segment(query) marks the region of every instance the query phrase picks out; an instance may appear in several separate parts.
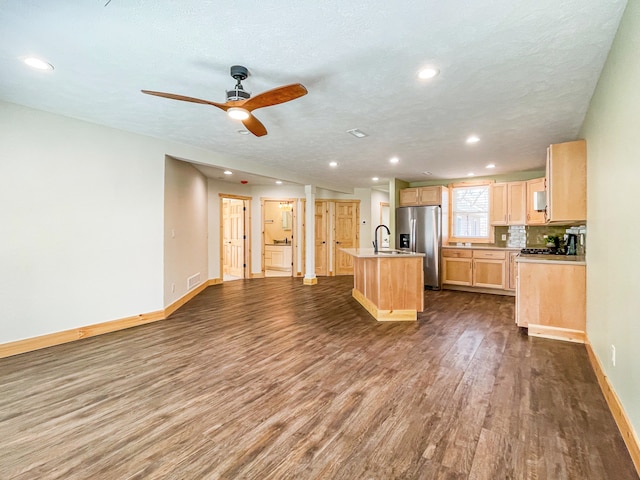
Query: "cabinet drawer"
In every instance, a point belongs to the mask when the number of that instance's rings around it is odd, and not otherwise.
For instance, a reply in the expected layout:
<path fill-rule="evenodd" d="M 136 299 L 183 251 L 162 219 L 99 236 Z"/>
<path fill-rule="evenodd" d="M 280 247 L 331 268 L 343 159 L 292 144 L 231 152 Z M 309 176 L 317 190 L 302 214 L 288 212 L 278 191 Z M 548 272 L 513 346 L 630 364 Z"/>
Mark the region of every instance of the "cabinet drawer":
<path fill-rule="evenodd" d="M 482 259 L 495 259 L 502 260 L 506 259 L 506 251 L 480 250 L 473 250 L 473 258 Z"/>
<path fill-rule="evenodd" d="M 470 250 L 452 249 L 443 249 L 442 252 L 443 257 L 460 258 L 472 258 L 472 251 Z"/>

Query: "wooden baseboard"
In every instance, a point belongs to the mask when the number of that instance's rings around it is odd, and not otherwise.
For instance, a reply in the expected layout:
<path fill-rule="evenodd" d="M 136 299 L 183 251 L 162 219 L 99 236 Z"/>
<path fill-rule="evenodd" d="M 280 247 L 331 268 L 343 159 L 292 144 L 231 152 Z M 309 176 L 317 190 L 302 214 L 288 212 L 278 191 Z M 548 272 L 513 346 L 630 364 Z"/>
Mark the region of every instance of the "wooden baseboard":
<path fill-rule="evenodd" d="M 470 292 L 477 293 L 482 293 L 509 296 L 515 296 L 515 290 L 505 290 L 497 289 L 482 287 L 478 287 L 459 285 L 447 284 L 443 284 L 441 289 L 460 291 Z"/>
<path fill-rule="evenodd" d="M 538 337 L 567 341 L 577 343 L 585 343 L 586 339 L 586 333 L 582 331 L 571 329 L 556 327 L 534 324 L 528 324 L 528 335 Z"/>
<path fill-rule="evenodd" d="M 354 288 L 352 291 L 352 297 L 357 301 L 378 321 L 417 321 L 417 310 L 382 310 L 378 308 L 358 290 Z"/>
<path fill-rule="evenodd" d="M 317 276 L 313 278 L 304 278 L 303 280 L 303 284 L 306 285 L 316 285 L 318 282 Z"/>
<path fill-rule="evenodd" d="M 107 333 L 161 320 L 165 318 L 164 310 L 152 312 L 101 323 L 53 333 L 2 344 L 0 346 L 0 358 L 11 356 L 78 340 Z"/>
<path fill-rule="evenodd" d="M 11 342 L 0 344 L 0 358 L 16 355 L 82 339 L 129 328 L 166 319 L 178 309 L 211 285 L 217 285 L 222 283 L 222 279 L 212 279 L 203 283 L 164 309 L 157 311 L 81 327 Z"/>
<path fill-rule="evenodd" d="M 600 361 L 596 355 L 588 339 L 585 344 L 591 365 L 595 373 L 600 387 L 629 452 L 637 472 L 640 476 L 640 441 L 615 391 L 603 369 Z"/>
<path fill-rule="evenodd" d="M 263 272 L 260 272 L 256 273 L 251 273 L 250 275 L 250 279 L 266 278 L 265 277 L 265 273 Z"/>
<path fill-rule="evenodd" d="M 206 281 L 196 287 L 188 292 L 183 296 L 168 306 L 164 310 L 165 318 L 169 317 L 172 314 L 182 306 L 192 299 L 204 290 L 209 286 L 209 281 Z"/>

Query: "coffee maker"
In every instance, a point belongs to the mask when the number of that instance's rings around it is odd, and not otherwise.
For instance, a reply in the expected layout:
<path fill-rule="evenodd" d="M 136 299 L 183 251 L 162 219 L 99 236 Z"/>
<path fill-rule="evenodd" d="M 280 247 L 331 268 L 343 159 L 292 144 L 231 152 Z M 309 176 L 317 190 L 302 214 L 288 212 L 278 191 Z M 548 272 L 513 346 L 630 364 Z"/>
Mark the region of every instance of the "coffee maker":
<path fill-rule="evenodd" d="M 564 234 L 564 242 L 567 255 L 576 255 L 578 248 L 578 235 L 572 233 Z"/>

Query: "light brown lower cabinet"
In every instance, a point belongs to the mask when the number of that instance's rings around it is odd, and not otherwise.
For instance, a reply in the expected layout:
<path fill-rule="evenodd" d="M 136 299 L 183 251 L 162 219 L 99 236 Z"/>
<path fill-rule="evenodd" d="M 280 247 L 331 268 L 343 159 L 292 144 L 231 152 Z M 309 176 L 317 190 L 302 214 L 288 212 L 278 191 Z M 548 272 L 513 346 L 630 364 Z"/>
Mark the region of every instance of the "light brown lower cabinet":
<path fill-rule="evenodd" d="M 473 263 L 471 250 L 447 249 L 443 249 L 442 253 L 443 257 L 443 284 L 471 286 L 473 281 L 472 270 Z"/>
<path fill-rule="evenodd" d="M 585 342 L 586 333 L 586 265 L 560 264 L 541 261 L 537 263 L 518 262 L 516 305 L 516 322 L 519 326 L 528 328 L 529 335 L 579 342 Z"/>
<path fill-rule="evenodd" d="M 448 249 L 444 248 L 443 253 L 443 285 L 467 286 L 500 290 L 505 290 L 509 288 L 508 275 L 507 251 L 503 250 L 476 250 Z"/>

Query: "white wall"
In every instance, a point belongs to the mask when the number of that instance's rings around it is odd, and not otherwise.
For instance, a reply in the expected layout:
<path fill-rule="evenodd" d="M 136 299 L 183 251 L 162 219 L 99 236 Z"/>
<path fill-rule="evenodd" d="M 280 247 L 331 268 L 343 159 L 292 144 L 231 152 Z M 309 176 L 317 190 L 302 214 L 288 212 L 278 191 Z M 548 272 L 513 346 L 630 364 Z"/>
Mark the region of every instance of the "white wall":
<path fill-rule="evenodd" d="M 164 305 L 169 305 L 183 296 L 200 283 L 206 282 L 208 278 L 207 211 L 207 182 L 205 177 L 189 163 L 166 157 L 165 162 L 164 232 Z M 200 274 L 200 281 L 188 289 L 188 278 L 196 274 Z"/>
<path fill-rule="evenodd" d="M 630 0 L 590 105 L 581 133 L 587 142 L 588 158 L 588 189 L 587 300 L 587 332 L 595 352 L 599 358 L 636 431 L 640 433 L 640 361 L 637 356 L 640 339 L 640 250 L 636 247 L 640 236 L 640 224 L 636 210 L 640 200 L 640 149 L 637 138 L 640 113 L 640 62 L 637 55 L 640 50 L 640 0 Z M 616 367 L 611 362 L 611 345 L 616 347 Z"/>
<path fill-rule="evenodd" d="M 371 238 L 373 241 L 375 233 L 375 229 L 381 222 L 381 210 L 380 203 L 389 203 L 389 193 L 376 190 L 372 190 L 371 193 L 371 225 L 370 223 Z M 389 207 L 389 215 L 395 216 L 395 212 L 394 214 Z M 391 229 L 390 222 L 385 225 Z M 386 232 L 385 230 L 384 235 L 387 236 Z"/>
<path fill-rule="evenodd" d="M 164 153 L 148 138 L 6 103 L 0 103 L 0 303 L 0 343 L 8 342 L 163 309 L 162 293 Z"/>
<path fill-rule="evenodd" d="M 211 165 L 230 165 L 229 159 L 205 150 L 149 137 L 142 136 L 4 102 L 0 102 L 0 299 L 3 310 L 0 316 L 0 344 L 160 310 L 167 306 L 164 302 L 164 181 L 165 155 Z"/>

